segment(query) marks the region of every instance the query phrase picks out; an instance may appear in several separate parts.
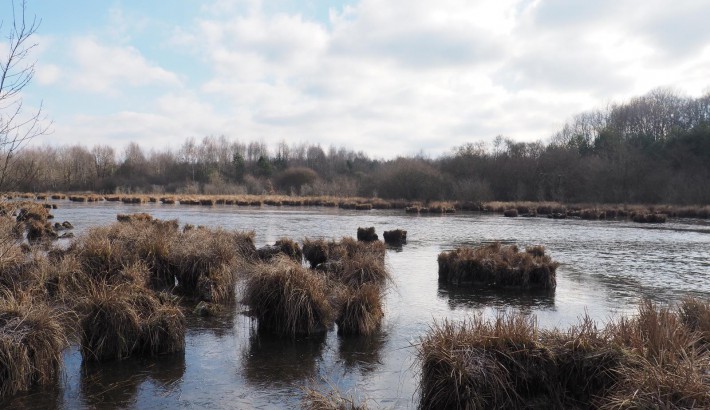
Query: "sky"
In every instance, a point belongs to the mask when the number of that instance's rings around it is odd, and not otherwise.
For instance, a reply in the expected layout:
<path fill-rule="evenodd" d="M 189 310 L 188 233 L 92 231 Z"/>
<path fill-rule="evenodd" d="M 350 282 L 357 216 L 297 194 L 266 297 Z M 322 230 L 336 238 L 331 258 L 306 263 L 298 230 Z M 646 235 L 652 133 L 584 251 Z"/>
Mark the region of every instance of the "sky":
<path fill-rule="evenodd" d="M 224 135 L 233 140 L 263 142 L 273 147 L 280 142 L 344 146 L 380 159 L 419 154 L 437 156 L 467 142 L 491 142 L 498 134 L 519 141 L 546 140 L 573 115 L 645 94 L 655 88 L 668 87 L 683 95 L 698 96 L 710 91 L 710 31 L 707 27 L 710 2 L 699 0 L 630 0 L 331 0 L 223 0 L 201 1 L 76 0 L 56 1 L 27 0 L 27 13 L 42 21 L 33 39 L 37 44 L 28 61 L 35 62 L 36 74 L 22 94 L 25 111 L 41 105 L 52 125 L 52 134 L 34 139 L 33 144 L 108 144 L 120 149 L 133 140 L 146 148 L 178 148 L 186 138 Z M 12 19 L 10 0 L 0 1 L 3 39 Z M 7 49 L 7 41 L 0 46 L 1 57 Z"/>

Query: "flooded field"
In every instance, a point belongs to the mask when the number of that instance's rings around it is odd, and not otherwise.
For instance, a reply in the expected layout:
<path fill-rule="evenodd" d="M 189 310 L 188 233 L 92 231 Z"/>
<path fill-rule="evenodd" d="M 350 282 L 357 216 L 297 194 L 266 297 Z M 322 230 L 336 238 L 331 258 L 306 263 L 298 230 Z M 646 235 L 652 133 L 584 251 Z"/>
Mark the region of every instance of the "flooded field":
<path fill-rule="evenodd" d="M 674 220 L 658 225 L 642 225 L 627 221 L 554 220 L 542 218 L 504 218 L 499 215 L 468 213 L 439 216 L 409 216 L 400 211 L 347 211 L 334 208 L 245 208 L 229 206 L 197 207 L 152 204 L 130 205 L 114 203 L 81 204 L 58 200 L 59 209 L 53 211 L 56 221 L 72 221 L 77 235 L 91 226 L 113 223 L 118 213 L 147 212 L 160 219 L 178 219 L 180 223 L 255 231 L 257 248 L 282 237 L 335 239 L 354 235 L 358 227 L 374 226 L 380 235 L 385 230 L 400 228 L 408 231 L 408 244 L 401 249 L 387 250 L 386 263 L 395 281 L 386 294 L 383 332 L 373 337 L 340 337 L 333 329 L 323 337 L 292 341 L 256 334 L 256 322 L 242 313 L 245 307 L 238 305 L 222 316 L 206 319 L 189 314 L 185 353 L 153 359 L 136 359 L 100 364 L 84 364 L 76 345 L 64 352 L 64 374 L 56 389 L 31 391 L 0 404 L 4 408 L 297 408 L 306 385 L 327 389 L 329 384 L 366 401 L 371 408 L 414 408 L 417 403 L 418 364 L 415 360 L 416 345 L 435 320 L 464 318 L 477 311 L 490 316 L 501 310 L 514 309 L 536 314 L 542 327 L 565 327 L 586 313 L 601 323 L 616 315 L 633 312 L 643 297 L 670 304 L 686 294 L 710 297 L 710 224 L 705 220 Z M 476 245 L 493 241 L 513 243 L 523 246 L 541 244 L 561 265 L 557 271 L 557 288 L 554 294 L 461 290 L 440 286 L 437 279 L 437 254 L 462 245 Z"/>

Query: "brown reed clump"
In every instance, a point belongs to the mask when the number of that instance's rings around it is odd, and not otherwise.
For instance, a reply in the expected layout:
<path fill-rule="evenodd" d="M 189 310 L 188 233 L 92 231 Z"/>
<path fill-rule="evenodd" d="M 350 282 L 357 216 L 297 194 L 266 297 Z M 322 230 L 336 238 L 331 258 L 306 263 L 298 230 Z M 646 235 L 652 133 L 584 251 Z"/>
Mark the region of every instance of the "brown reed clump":
<path fill-rule="evenodd" d="M 253 273 L 247 280 L 244 295 L 244 303 L 250 307 L 251 311 L 258 320 L 259 328 L 276 334 L 293 337 L 300 335 L 311 335 L 325 332 L 332 322 L 334 314 L 328 295 L 329 286 L 325 278 L 317 273 L 309 270 L 285 256 L 278 256 L 270 263 L 263 263 L 255 265 Z"/>
<path fill-rule="evenodd" d="M 312 388 L 308 387 L 304 388 L 305 394 L 301 406 L 305 410 L 368 410 L 367 404 L 363 403 L 357 404 L 354 398 L 345 396 L 335 388 L 333 387 L 331 391 L 327 393 L 323 393 Z"/>
<path fill-rule="evenodd" d="M 129 357 L 137 347 L 141 336 L 141 319 L 137 311 L 123 293 L 123 289 L 105 286 L 96 286 L 81 309 L 86 313 L 80 323 L 81 331 L 81 353 L 85 360 L 96 361 L 102 361 L 119 360 Z"/>
<path fill-rule="evenodd" d="M 407 230 L 396 229 L 389 231 L 384 231 L 383 234 L 384 240 L 386 244 L 395 246 L 399 246 L 403 245 L 407 243 Z"/>
<path fill-rule="evenodd" d="M 390 273 L 386 268 L 384 261 L 386 246 L 382 241 L 367 242 L 357 241 L 347 237 L 338 242 L 333 241 L 329 242 L 319 241 L 306 247 L 306 258 L 312 266 L 314 262 L 321 261 L 324 255 L 326 260 L 315 265 L 318 270 L 326 272 L 331 279 L 347 286 L 356 287 L 368 283 L 383 285 L 391 281 Z M 320 259 L 314 259 L 316 255 Z"/>
<path fill-rule="evenodd" d="M 223 303 L 232 300 L 237 265 L 253 257 L 255 250 L 253 243 L 253 233 L 228 232 L 223 230 L 195 229 L 181 232 L 177 221 L 144 220 L 132 218 L 127 222 L 121 222 L 105 227 L 93 228 L 83 235 L 69 248 L 81 263 L 83 269 L 96 281 L 115 284 L 124 283 L 143 283 L 142 278 L 154 289 L 173 289 L 177 285 L 177 291 L 184 295 L 214 302 Z"/>
<path fill-rule="evenodd" d="M 48 222 L 42 222 L 35 220 L 30 220 L 25 223 L 27 231 L 27 240 L 31 242 L 50 241 L 58 238 L 56 231 L 52 227 L 52 225 Z"/>
<path fill-rule="evenodd" d="M 184 351 L 185 345 L 185 339 L 186 323 L 184 315 L 180 309 L 176 306 L 166 305 L 161 305 L 142 322 L 142 333 L 139 342 L 139 348 L 144 355 L 154 356 Z"/>
<path fill-rule="evenodd" d="M 517 209 L 513 208 L 509 209 L 507 209 L 503 211 L 503 215 L 506 217 L 517 217 L 519 213 Z"/>
<path fill-rule="evenodd" d="M 24 391 L 35 385 L 46 386 L 58 382 L 62 359 L 61 353 L 68 344 L 59 311 L 42 304 L 28 300 L 16 299 L 12 294 L 5 292 L 0 295 L 0 399 L 13 395 L 20 391 Z"/>
<path fill-rule="evenodd" d="M 517 313 L 498 316 L 495 320 L 484 321 L 480 315 L 459 324 L 446 322 L 435 324 L 420 345 L 418 355 L 422 365 L 422 375 L 420 387 L 422 408 L 592 408 L 615 409 L 660 408 L 666 409 L 687 408 L 708 408 L 710 404 L 710 380 L 707 376 L 710 366 L 707 344 L 693 327 L 697 319 L 705 316 L 708 303 L 686 298 L 676 310 L 657 306 L 648 301 L 641 302 L 637 315 L 612 321 L 600 329 L 585 315 L 578 324 L 565 331 L 557 329 L 539 330 L 533 318 Z"/>
<path fill-rule="evenodd" d="M 358 288 L 346 290 L 346 295 L 340 307 L 336 321 L 338 328 L 338 334 L 347 335 L 371 335 L 379 329 L 384 315 L 382 308 L 382 297 L 380 288 L 376 285 L 371 283 L 367 283 Z"/>
<path fill-rule="evenodd" d="M 538 332 L 536 319 L 522 315 L 500 316 L 493 321 L 484 321 L 481 316 L 476 316 L 461 324 L 456 324 L 446 321 L 434 325 L 419 346 L 418 357 L 422 364 L 421 388 L 421 408 L 428 409 L 452 408 L 457 409 L 519 408 L 525 403 L 534 402 L 557 408 L 557 393 L 552 378 L 555 370 L 553 353 L 538 341 Z"/>
<path fill-rule="evenodd" d="M 701 337 L 700 342 L 704 344 L 710 344 L 710 303 L 693 297 L 686 297 L 681 302 L 678 308 L 681 322 L 691 331 L 698 332 Z"/>
<path fill-rule="evenodd" d="M 514 245 L 505 246 L 497 242 L 476 248 L 463 247 L 447 252 L 443 252 L 438 256 L 439 274 L 439 280 L 446 283 L 456 285 L 481 285 L 495 287 L 514 287 L 526 289 L 554 289 L 556 285 L 556 270 L 559 264 L 546 255 L 543 247 L 531 247 L 527 252 L 518 252 L 518 248 Z"/>
<path fill-rule="evenodd" d="M 185 319 L 178 307 L 168 300 L 161 300 L 151 291 L 138 286 L 124 285 L 114 286 L 98 285 L 93 287 L 83 305 L 77 309 L 84 315 L 80 322 L 81 334 L 81 354 L 86 360 L 101 361 L 120 360 L 135 354 L 140 354 L 152 356 L 184 350 Z"/>
<path fill-rule="evenodd" d="M 145 213 L 135 213 L 133 214 L 118 214 L 116 219 L 120 222 L 145 221 L 151 221 L 155 219 L 149 214 Z"/>
<path fill-rule="evenodd" d="M 288 238 L 282 238 L 277 240 L 274 245 L 267 245 L 257 250 L 257 255 L 261 261 L 269 261 L 279 254 L 283 254 L 295 261 L 300 263 L 303 258 L 303 252 L 298 243 Z"/>
<path fill-rule="evenodd" d="M 601 407 L 606 408 L 710 408 L 710 380 L 707 376 L 710 371 L 710 356 L 707 343 L 702 343 L 702 334 L 688 327 L 685 322 L 690 318 L 680 308 L 680 314 L 667 307 L 659 307 L 647 300 L 640 305 L 637 317 L 623 318 L 609 325 L 612 342 L 623 346 L 628 355 L 627 362 L 618 371 L 620 378 Z"/>
<path fill-rule="evenodd" d="M 357 233 L 357 240 L 367 242 L 377 241 L 379 239 L 374 227 L 364 228 L 358 226 Z"/>
<path fill-rule="evenodd" d="M 665 214 L 653 213 L 647 213 L 645 214 L 641 213 L 637 213 L 632 216 L 632 221 L 638 223 L 664 223 L 667 221 L 667 217 Z"/>
<path fill-rule="evenodd" d="M 321 239 L 317 240 L 311 240 L 306 237 L 303 242 L 302 252 L 305 260 L 309 262 L 311 268 L 316 268 L 319 264 L 324 263 L 329 259 L 329 252 L 330 248 L 328 242 Z"/>
<path fill-rule="evenodd" d="M 246 259 L 251 259 L 256 253 L 253 241 L 254 233 L 228 232 L 224 230 L 194 229 L 183 232 L 172 246 L 168 258 L 169 265 L 178 282 L 177 290 L 182 294 L 210 302 L 221 303 L 227 303 L 233 299 L 236 280 L 236 271 L 239 264 Z"/>

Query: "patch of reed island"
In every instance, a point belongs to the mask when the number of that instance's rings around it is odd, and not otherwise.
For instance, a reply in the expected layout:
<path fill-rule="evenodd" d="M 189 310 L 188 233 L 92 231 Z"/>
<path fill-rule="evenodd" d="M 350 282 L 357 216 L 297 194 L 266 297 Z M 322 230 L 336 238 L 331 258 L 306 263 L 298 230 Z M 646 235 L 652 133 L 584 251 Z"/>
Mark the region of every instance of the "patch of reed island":
<path fill-rule="evenodd" d="M 385 288 L 390 279 L 384 263 L 386 246 L 380 241 L 357 241 L 351 238 L 344 238 L 340 241 L 304 240 L 302 254 L 309 263 L 310 269 L 302 265 L 301 251 L 295 252 L 298 245 L 284 238 L 258 251 L 260 261 L 251 268 L 246 283 L 243 301 L 258 320 L 259 329 L 276 335 L 294 338 L 324 333 L 336 322 L 341 335 L 368 335 L 378 331 L 383 317 L 382 299 Z"/>
<path fill-rule="evenodd" d="M 676 308 L 660 307 L 646 301 L 641 304 L 636 315 L 613 320 L 601 327 L 586 317 L 566 330 L 539 328 L 534 316 L 512 313 L 488 320 L 476 316 L 459 323 L 444 321 L 433 325 L 418 347 L 418 357 L 421 363 L 420 404 L 423 409 L 471 409 L 510 408 L 651 409 L 710 408 L 710 341 L 707 337 L 710 326 L 710 303 L 694 299 L 684 299 Z"/>
<path fill-rule="evenodd" d="M 516 245 L 504 245 L 497 242 L 475 248 L 467 247 L 461 247 L 454 250 L 440 253 L 438 257 L 439 275 L 439 282 L 457 286 L 466 286 L 470 285 L 503 288 L 512 288 L 554 290 L 556 286 L 556 270 L 559 264 L 546 255 L 544 246 L 537 246 L 527 247 L 524 251 L 520 251 Z"/>

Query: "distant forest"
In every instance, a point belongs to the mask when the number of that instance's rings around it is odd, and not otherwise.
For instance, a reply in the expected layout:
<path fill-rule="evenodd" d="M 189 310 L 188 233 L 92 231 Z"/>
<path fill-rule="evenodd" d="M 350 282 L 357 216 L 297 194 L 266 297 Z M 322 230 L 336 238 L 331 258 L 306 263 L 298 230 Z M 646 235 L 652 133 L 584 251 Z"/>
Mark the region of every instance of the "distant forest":
<path fill-rule="evenodd" d="M 363 153 L 341 148 L 305 144 L 291 145 L 284 142 L 271 148 L 260 142 L 241 142 L 222 137 L 206 137 L 199 141 L 188 139 L 178 150 L 145 150 L 135 143 L 129 144 L 122 153 L 109 146 L 29 146 L 18 152 L 9 168 L 9 183 L 4 189 L 32 192 L 55 191 L 93 191 L 103 193 L 253 194 L 274 193 L 301 195 L 360 196 L 417 200 L 522 201 L 558 201 L 568 203 L 653 203 L 710 204 L 710 91 L 698 99 L 685 97 L 666 89 L 659 89 L 624 103 L 577 115 L 545 142 L 519 142 L 500 136 L 491 144 L 469 143 L 455 148 L 448 154 L 437 158 L 401 157 L 391 160 L 375 160 Z"/>

